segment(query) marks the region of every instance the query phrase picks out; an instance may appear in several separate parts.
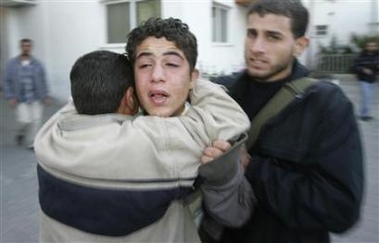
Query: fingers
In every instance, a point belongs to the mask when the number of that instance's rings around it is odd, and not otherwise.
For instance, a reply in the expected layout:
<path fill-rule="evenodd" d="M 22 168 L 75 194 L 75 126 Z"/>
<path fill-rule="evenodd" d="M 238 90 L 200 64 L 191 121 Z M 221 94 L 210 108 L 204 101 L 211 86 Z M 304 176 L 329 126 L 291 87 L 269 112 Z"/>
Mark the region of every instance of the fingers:
<path fill-rule="evenodd" d="M 207 163 L 222 155 L 231 148 L 231 144 L 228 142 L 224 140 L 215 140 L 212 144 L 212 146 L 209 146 L 204 149 L 203 154 L 201 157 L 201 163 Z"/>
<path fill-rule="evenodd" d="M 240 152 L 240 157 L 241 163 L 244 169 L 246 169 L 251 160 L 251 157 L 248 152 L 245 145 L 241 147 Z"/>
<path fill-rule="evenodd" d="M 231 144 L 228 142 L 227 141 L 218 139 L 219 140 L 216 140 L 212 143 L 213 147 L 217 148 L 222 151 L 225 152 L 231 148 Z"/>
<path fill-rule="evenodd" d="M 201 159 L 202 163 L 206 163 L 211 161 L 216 158 L 220 156 L 225 152 L 217 148 L 213 147 L 206 147 L 203 152 L 203 155 Z"/>
<path fill-rule="evenodd" d="M 208 156 L 203 154 L 201 157 L 201 161 L 199 161 L 203 164 L 207 163 L 213 160 L 213 157 Z"/>

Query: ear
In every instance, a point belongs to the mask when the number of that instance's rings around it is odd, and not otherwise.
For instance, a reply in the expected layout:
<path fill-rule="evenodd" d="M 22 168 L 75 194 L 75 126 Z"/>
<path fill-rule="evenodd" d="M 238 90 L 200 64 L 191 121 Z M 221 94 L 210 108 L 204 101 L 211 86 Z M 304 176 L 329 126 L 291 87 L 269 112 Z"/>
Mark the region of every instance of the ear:
<path fill-rule="evenodd" d="M 118 113 L 128 115 L 134 115 L 138 112 L 139 104 L 137 100 L 135 94 L 134 89 L 133 87 L 129 87 L 125 92 L 119 107 L 118 112 Z"/>
<path fill-rule="evenodd" d="M 196 81 L 198 80 L 199 76 L 199 71 L 198 69 L 194 69 L 191 74 L 190 89 L 193 89 Z"/>
<path fill-rule="evenodd" d="M 139 107 L 139 103 L 137 98 L 133 87 L 129 87 L 126 92 L 126 104 L 130 111 L 131 111 L 132 115 L 135 115 L 138 111 Z"/>
<path fill-rule="evenodd" d="M 298 38 L 295 40 L 295 46 L 293 55 L 296 57 L 300 56 L 307 47 L 309 42 L 309 39 L 307 37 L 303 36 Z"/>

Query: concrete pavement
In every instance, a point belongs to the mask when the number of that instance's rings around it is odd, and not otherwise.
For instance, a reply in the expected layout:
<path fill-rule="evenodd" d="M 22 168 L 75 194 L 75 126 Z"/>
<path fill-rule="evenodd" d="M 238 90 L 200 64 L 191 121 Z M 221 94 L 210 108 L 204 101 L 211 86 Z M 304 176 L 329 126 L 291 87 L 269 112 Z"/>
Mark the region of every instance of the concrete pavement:
<path fill-rule="evenodd" d="M 33 243 L 38 241 L 38 191 L 36 175 L 36 160 L 32 151 L 22 148 L 16 146 L 14 140 L 15 130 L 14 115 L 11 109 L 7 105 L 5 101 L 0 97 L 1 128 L 0 149 L 1 168 L 0 179 L 0 194 L 1 198 L 0 207 L 0 243 Z M 340 235 L 333 235 L 333 243 L 379 243 L 378 205 L 379 197 L 378 174 L 379 152 L 379 99 L 377 95 L 374 106 L 374 112 L 375 120 L 368 122 L 359 121 L 365 152 L 365 156 L 366 160 L 365 165 L 366 178 L 365 191 L 361 219 L 352 229 L 345 233 Z M 343 76 L 339 75 L 334 77 L 339 80 L 342 88 L 355 105 L 358 105 L 359 92 L 357 84 L 351 76 Z M 45 121 L 60 107 L 63 102 L 58 100 L 53 106 L 46 108 L 44 119 Z"/>
<path fill-rule="evenodd" d="M 15 145 L 15 131 L 16 127 L 14 113 L 12 109 L 7 104 L 1 96 L 0 101 L 1 126 L 0 129 L 1 133 L 0 140 L 0 157 L 1 161 L 0 168 L 0 194 L 1 198 L 0 205 L 0 243 L 33 243 L 38 241 L 38 188 L 36 174 L 36 162 L 33 151 L 19 147 Z M 61 105 L 63 101 L 55 101 L 53 105 L 45 108 L 44 117 L 45 122 Z"/>

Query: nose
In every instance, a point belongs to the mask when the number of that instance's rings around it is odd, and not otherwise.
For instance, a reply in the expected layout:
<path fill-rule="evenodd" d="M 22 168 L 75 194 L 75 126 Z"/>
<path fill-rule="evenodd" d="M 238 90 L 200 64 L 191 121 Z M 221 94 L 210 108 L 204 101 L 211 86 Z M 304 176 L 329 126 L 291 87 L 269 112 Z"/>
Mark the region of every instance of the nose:
<path fill-rule="evenodd" d="M 258 38 L 251 39 L 248 44 L 249 46 L 249 50 L 253 53 L 262 53 L 266 52 L 266 47 L 265 42 L 263 38 L 257 37 Z"/>
<path fill-rule="evenodd" d="M 152 76 L 152 81 L 155 82 L 159 82 L 164 81 L 164 71 L 163 67 L 159 65 L 155 65 L 153 69 Z"/>

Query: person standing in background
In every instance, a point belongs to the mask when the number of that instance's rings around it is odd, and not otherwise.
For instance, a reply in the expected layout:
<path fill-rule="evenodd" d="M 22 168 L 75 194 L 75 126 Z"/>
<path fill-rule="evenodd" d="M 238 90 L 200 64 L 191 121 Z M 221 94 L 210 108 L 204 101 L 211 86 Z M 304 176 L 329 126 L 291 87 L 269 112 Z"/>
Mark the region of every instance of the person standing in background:
<path fill-rule="evenodd" d="M 377 76 L 379 73 L 379 56 L 378 43 L 370 40 L 365 44 L 364 49 L 361 53 L 356 59 L 354 65 L 354 69 L 356 73 L 360 86 L 361 94 L 359 116 L 362 121 L 368 121 L 373 119 L 370 113 L 370 107 L 374 96 L 377 89 Z"/>
<path fill-rule="evenodd" d="M 4 86 L 4 95 L 11 107 L 15 108 L 16 121 L 18 125 L 16 137 L 16 143 L 19 145 L 23 145 L 29 148 L 33 148 L 34 138 L 42 122 L 43 109 L 43 105 L 51 103 L 48 94 L 48 89 L 45 76 L 45 71 L 43 65 L 36 58 L 31 55 L 32 45 L 32 40 L 28 39 L 22 39 L 20 42 L 21 54 L 8 61 L 5 71 Z"/>

